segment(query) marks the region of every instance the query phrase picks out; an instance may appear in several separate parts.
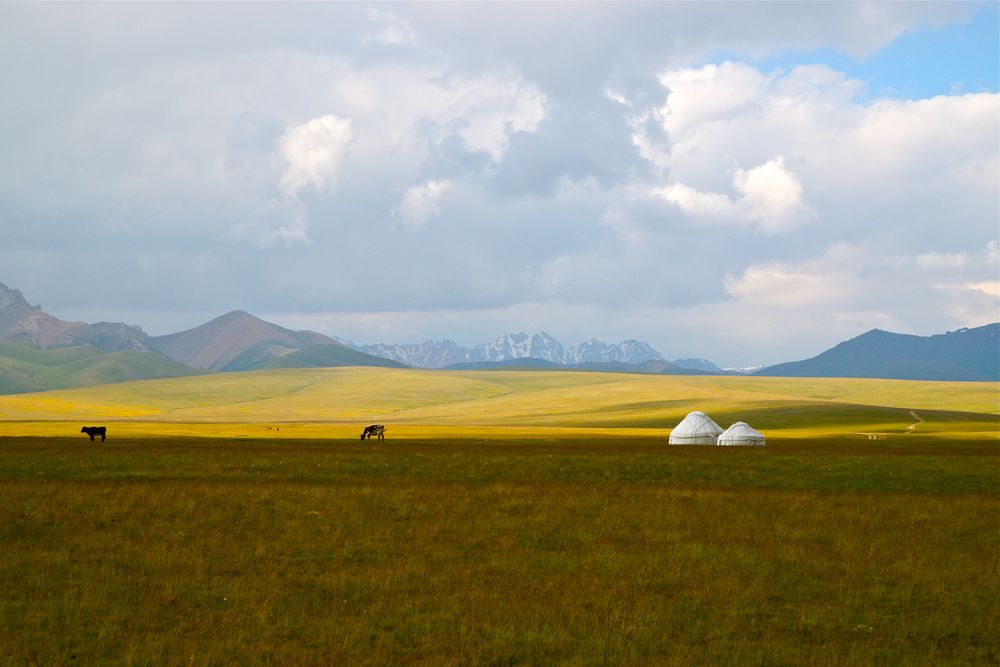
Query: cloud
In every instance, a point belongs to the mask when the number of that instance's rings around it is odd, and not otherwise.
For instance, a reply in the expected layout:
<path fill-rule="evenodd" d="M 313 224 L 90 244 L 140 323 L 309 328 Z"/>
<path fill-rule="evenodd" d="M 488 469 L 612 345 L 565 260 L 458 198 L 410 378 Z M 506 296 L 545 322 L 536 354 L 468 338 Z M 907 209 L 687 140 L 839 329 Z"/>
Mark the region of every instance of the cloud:
<path fill-rule="evenodd" d="M 742 194 L 736 205 L 764 231 L 771 233 L 783 232 L 815 220 L 817 215 L 803 200 L 803 190 L 801 182 L 785 165 L 783 156 L 779 156 L 750 170 L 737 170 L 733 181 L 735 188 Z"/>
<path fill-rule="evenodd" d="M 968 283 L 958 286 L 962 289 L 978 292 L 1000 299 L 1000 281 L 983 281 L 985 282 Z M 942 285 L 941 289 L 946 289 L 948 288 Z"/>
<path fill-rule="evenodd" d="M 461 74 L 435 59 L 416 57 L 411 60 L 379 60 L 358 63 L 324 56 L 290 56 L 274 77 L 289 77 L 296 86 L 289 91 L 290 101 L 309 108 L 322 107 L 339 118 L 351 118 L 351 168 L 362 178 L 373 180 L 396 176 L 408 177 L 412 181 L 426 178 L 426 174 L 417 175 L 442 143 L 456 140 L 463 151 L 485 155 L 491 163 L 502 161 L 512 134 L 533 132 L 546 114 L 547 98 L 538 87 L 514 71 L 486 71 Z M 255 97 L 269 93 L 265 88 L 253 90 Z"/>
<path fill-rule="evenodd" d="M 395 45 L 406 44 L 413 44 L 416 40 L 414 32 L 409 21 L 390 11 L 369 8 L 366 13 L 369 21 L 380 26 L 379 32 L 366 34 L 363 41 L 372 41 Z"/>
<path fill-rule="evenodd" d="M 916 253 L 926 238 L 935 238 L 942 219 L 951 219 L 954 226 L 952 241 L 967 247 L 995 236 L 998 202 L 1000 129 L 994 119 L 1000 114 L 1000 95 L 994 93 L 942 96 L 924 100 L 886 99 L 859 101 L 856 94 L 864 85 L 822 65 L 811 65 L 765 73 L 745 64 L 727 62 L 717 65 L 670 70 L 659 77 L 668 95 L 662 104 L 626 107 L 634 142 L 643 158 L 658 169 L 660 182 L 651 189 L 692 218 L 725 227 L 742 225 L 769 234 L 785 233 L 822 220 L 816 232 L 830 242 L 836 236 L 857 241 L 870 234 L 875 220 L 880 230 L 891 230 Z"/>
<path fill-rule="evenodd" d="M 265 247 L 269 246 L 275 241 L 281 241 L 285 243 L 311 243 L 308 235 L 309 223 L 309 219 L 303 211 L 295 211 L 284 224 L 280 224 L 277 228 L 272 231 L 265 232 L 258 237 L 260 245 Z"/>
<path fill-rule="evenodd" d="M 489 74 L 470 80 L 453 79 L 445 83 L 439 90 L 442 101 L 440 117 L 447 126 L 453 128 L 470 150 L 487 152 L 494 161 L 501 159 L 508 146 L 510 135 L 517 132 L 534 132 L 545 115 L 547 103 L 546 97 L 538 87 L 516 76 L 495 74 Z"/>
<path fill-rule="evenodd" d="M 679 183 L 674 183 L 653 192 L 664 200 L 679 206 L 686 213 L 697 218 L 710 221 L 718 221 L 722 222 L 739 219 L 739 212 L 737 206 L 730 197 L 724 194 L 700 192 L 689 186 Z"/>
<path fill-rule="evenodd" d="M 427 222 L 440 214 L 440 200 L 452 185 L 448 180 L 434 180 L 408 189 L 401 203 L 392 209 L 393 216 L 399 219 L 404 226 L 412 230 L 422 229 Z"/>
<path fill-rule="evenodd" d="M 579 184 L 591 179 L 605 189 L 628 183 L 647 170 L 647 166 L 640 158 L 630 139 L 630 129 L 621 104 L 599 91 L 594 91 L 594 95 L 547 101 L 545 115 L 531 132 L 515 132 L 510 134 L 510 141 L 503 160 L 491 172 L 492 186 L 507 196 L 531 195 L 549 197 L 567 183 Z"/>
<path fill-rule="evenodd" d="M 732 363 L 785 360 L 790 350 L 816 353 L 818 340 L 880 326 L 930 332 L 976 322 L 997 306 L 991 291 L 998 264 L 979 250 L 997 235 L 1000 98 L 993 92 L 919 99 L 871 99 L 864 83 L 818 62 L 833 51 L 864 57 L 908 31 L 969 15 L 968 7 L 917 3 L 722 3 L 375 5 L 317 3 L 301 5 L 110 5 L 95 16 L 93 6 L 0 5 L 0 40 L 8 60 L 32 65 L 0 71 L 6 103 L 0 106 L 0 211 L 4 232 L 0 277 L 53 307 L 66 304 L 104 320 L 105 307 L 139 312 L 195 309 L 209 316 L 236 307 L 269 314 L 341 311 L 360 314 L 356 331 L 379 333 L 363 313 L 394 313 L 392 336 L 465 336 L 474 344 L 510 327 L 549 329 L 567 339 L 647 337 L 666 353 L 742 356 Z M 97 245 L 117 262 L 81 268 L 74 258 L 79 247 Z M 739 60 L 769 54 L 800 66 L 761 68 Z M 749 323 L 737 337 L 728 324 L 734 319 Z M 370 270 L 373 248 L 382 268 Z"/>
<path fill-rule="evenodd" d="M 801 328 L 815 328 L 840 321 L 861 322 L 867 317 L 900 331 L 933 331 L 943 314 L 947 314 L 952 324 L 980 325 L 995 321 L 1000 308 L 994 275 L 998 268 L 990 253 L 990 246 L 972 252 L 954 253 L 940 261 L 943 256 L 924 254 L 913 255 L 887 249 L 877 242 L 835 243 L 819 256 L 799 261 L 781 261 L 753 264 L 740 273 L 727 276 L 725 284 L 730 300 L 724 304 L 741 317 L 751 314 L 759 322 L 771 317 L 776 321 L 797 320 Z"/>
<path fill-rule="evenodd" d="M 329 114 L 312 119 L 289 130 L 282 141 L 281 152 L 287 164 L 280 181 L 280 191 L 285 198 L 295 196 L 299 190 L 311 186 L 321 190 L 331 188 L 336 181 L 338 170 L 353 136 L 351 120 Z"/>
<path fill-rule="evenodd" d="M 776 262 L 752 265 L 738 275 L 726 276 L 725 285 L 728 295 L 737 303 L 748 304 L 752 303 L 755 307 L 786 310 L 844 307 L 859 290 L 859 281 L 855 273 L 858 266 L 856 262 L 832 261 L 832 257 L 843 258 L 849 249 L 835 248 L 822 259 L 802 262 Z"/>
<path fill-rule="evenodd" d="M 753 67 L 745 64 L 727 61 L 719 65 L 711 64 L 698 68 L 684 68 L 665 72 L 659 78 L 660 83 L 668 92 L 667 101 L 657 112 L 673 144 L 682 142 L 688 132 L 702 129 L 704 125 L 714 123 L 738 114 L 759 99 L 766 91 L 774 77 L 763 74 Z"/>
<path fill-rule="evenodd" d="M 768 234 L 785 233 L 817 219 L 816 212 L 804 202 L 802 184 L 792 172 L 784 166 L 784 157 L 778 156 L 771 160 L 748 170 L 739 169 L 734 173 L 733 186 L 740 195 L 735 201 L 725 194 L 700 192 L 681 183 L 675 183 L 656 190 L 654 194 L 676 205 L 693 218 L 714 223 L 728 223 L 751 225 Z"/>

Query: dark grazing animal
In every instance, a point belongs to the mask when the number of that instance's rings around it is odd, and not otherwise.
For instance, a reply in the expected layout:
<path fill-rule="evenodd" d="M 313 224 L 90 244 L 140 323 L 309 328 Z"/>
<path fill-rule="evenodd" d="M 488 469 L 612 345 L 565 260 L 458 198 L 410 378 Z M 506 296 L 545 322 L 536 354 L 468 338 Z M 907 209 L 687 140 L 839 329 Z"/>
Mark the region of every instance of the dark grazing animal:
<path fill-rule="evenodd" d="M 361 440 L 369 439 L 373 436 L 375 436 L 379 439 L 384 440 L 385 425 L 367 425 L 361 434 Z"/>
<path fill-rule="evenodd" d="M 84 433 L 90 436 L 90 439 L 93 443 L 95 436 L 99 435 L 101 437 L 101 441 L 104 442 L 106 437 L 106 430 L 107 430 L 105 426 L 95 427 L 91 427 L 85 426 L 81 429 L 81 433 Z"/>

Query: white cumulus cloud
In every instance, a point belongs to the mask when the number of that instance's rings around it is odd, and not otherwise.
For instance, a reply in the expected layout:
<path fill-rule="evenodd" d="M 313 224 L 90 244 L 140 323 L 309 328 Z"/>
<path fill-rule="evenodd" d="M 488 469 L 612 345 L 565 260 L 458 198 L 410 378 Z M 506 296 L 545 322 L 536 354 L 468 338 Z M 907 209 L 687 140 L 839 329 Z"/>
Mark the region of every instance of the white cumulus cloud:
<path fill-rule="evenodd" d="M 783 156 L 779 156 L 761 165 L 748 170 L 738 170 L 734 177 L 734 185 L 742 196 L 737 205 L 763 231 L 771 233 L 784 232 L 816 219 L 816 213 L 804 202 L 802 183 L 785 165 Z"/>
<path fill-rule="evenodd" d="M 818 219 L 815 211 L 804 202 L 802 183 L 786 166 L 781 155 L 749 170 L 738 169 L 733 177 L 733 186 L 740 195 L 735 200 L 722 193 L 701 192 L 682 183 L 674 183 L 656 191 L 657 195 L 681 208 L 684 212 L 695 218 L 712 222 L 752 225 L 763 232 L 772 234 L 786 232 Z"/>
<path fill-rule="evenodd" d="M 663 108 L 658 110 L 664 127 L 675 142 L 681 139 L 685 132 L 693 128 L 700 129 L 709 123 L 716 122 L 740 113 L 762 96 L 773 79 L 749 65 L 727 61 L 718 65 L 710 64 L 700 68 L 687 68 L 665 72 L 660 78 L 660 83 L 669 93 Z"/>
<path fill-rule="evenodd" d="M 330 188 L 336 181 L 338 170 L 353 136 L 351 120 L 330 114 L 315 118 L 288 131 L 282 141 L 281 152 L 287 164 L 280 181 L 280 191 L 284 197 L 293 197 L 299 190 L 311 186 L 319 189 Z"/>
<path fill-rule="evenodd" d="M 401 203 L 392 209 L 392 213 L 406 227 L 412 230 L 417 230 L 423 228 L 429 220 L 440 215 L 440 201 L 442 197 L 451 187 L 451 183 L 447 180 L 432 180 L 408 189 Z"/>
<path fill-rule="evenodd" d="M 749 64 L 729 62 L 667 71 L 659 78 L 666 100 L 626 110 L 639 153 L 657 169 L 659 183 L 651 189 L 691 217 L 704 221 L 746 226 L 766 233 L 784 233 L 821 219 L 826 233 L 838 233 L 844 240 L 861 241 L 876 227 L 891 237 L 911 243 L 914 254 L 927 251 L 926 239 L 935 239 L 943 220 L 949 220 L 952 247 L 975 247 L 996 236 L 1000 156 L 1000 93 L 941 95 L 926 99 L 864 98 L 865 84 L 823 65 L 801 65 L 785 71 L 762 72 Z"/>

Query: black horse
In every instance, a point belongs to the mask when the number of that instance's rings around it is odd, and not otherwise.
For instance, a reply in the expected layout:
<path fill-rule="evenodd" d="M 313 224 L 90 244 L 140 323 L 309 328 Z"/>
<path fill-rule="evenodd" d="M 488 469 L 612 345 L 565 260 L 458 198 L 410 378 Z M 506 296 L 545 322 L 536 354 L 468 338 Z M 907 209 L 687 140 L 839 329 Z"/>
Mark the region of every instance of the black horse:
<path fill-rule="evenodd" d="M 95 427 L 91 427 L 85 426 L 81 429 L 81 433 L 84 433 L 90 436 L 90 439 L 93 443 L 95 436 L 99 435 L 101 437 L 101 441 L 104 442 L 106 437 L 106 430 L 107 430 L 105 426 Z"/>
<path fill-rule="evenodd" d="M 373 436 L 377 437 L 377 439 L 384 440 L 385 425 L 370 425 L 365 427 L 361 435 L 361 440 L 369 439 Z"/>

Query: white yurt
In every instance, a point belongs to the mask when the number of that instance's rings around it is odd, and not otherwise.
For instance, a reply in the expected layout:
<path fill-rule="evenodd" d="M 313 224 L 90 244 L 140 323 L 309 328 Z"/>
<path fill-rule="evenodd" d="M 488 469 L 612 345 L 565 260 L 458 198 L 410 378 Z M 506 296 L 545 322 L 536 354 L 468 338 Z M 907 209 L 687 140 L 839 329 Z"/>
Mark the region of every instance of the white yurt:
<path fill-rule="evenodd" d="M 669 445 L 717 445 L 717 439 L 724 430 L 704 413 L 699 411 L 695 411 L 688 414 L 671 432 L 669 438 Z"/>
<path fill-rule="evenodd" d="M 736 422 L 723 432 L 718 438 L 717 444 L 721 446 L 765 446 L 765 437 L 759 432 L 744 422 Z"/>

